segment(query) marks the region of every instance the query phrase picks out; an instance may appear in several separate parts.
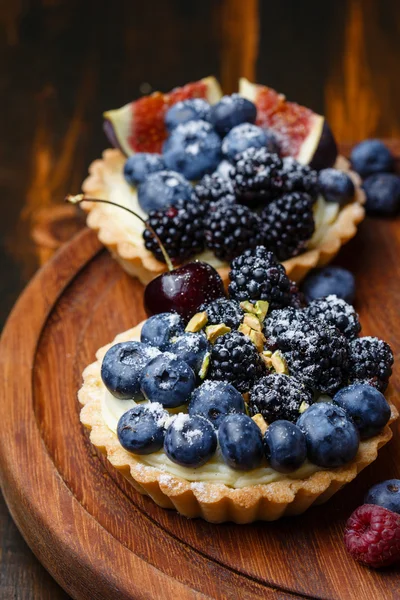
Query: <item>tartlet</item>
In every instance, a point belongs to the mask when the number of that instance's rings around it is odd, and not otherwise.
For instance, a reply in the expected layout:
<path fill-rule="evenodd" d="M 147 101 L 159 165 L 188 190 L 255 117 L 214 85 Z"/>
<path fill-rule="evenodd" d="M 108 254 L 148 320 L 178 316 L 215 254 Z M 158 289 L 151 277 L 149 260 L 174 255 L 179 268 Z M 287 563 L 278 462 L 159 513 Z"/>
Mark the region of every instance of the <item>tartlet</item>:
<path fill-rule="evenodd" d="M 248 523 L 258 520 L 272 521 L 284 516 L 300 514 L 314 504 L 324 503 L 336 492 L 356 477 L 359 472 L 375 460 L 379 449 L 391 439 L 392 435 L 390 425 L 398 416 L 397 410 L 389 400 L 391 415 L 387 424 L 379 434 L 361 442 L 355 459 L 342 467 L 322 470 L 311 469 L 304 477 L 292 477 L 280 474 L 277 480 L 267 483 L 257 483 L 236 488 L 225 484 L 206 481 L 190 481 L 165 469 L 146 464 L 146 458 L 127 452 L 120 444 L 117 436 L 106 421 L 102 405 L 106 389 L 100 375 L 102 359 L 110 347 L 117 343 L 139 339 L 143 322 L 135 327 L 118 335 L 112 343 L 98 350 L 96 355 L 97 360 L 86 368 L 83 373 L 83 383 L 78 396 L 82 407 L 79 420 L 90 430 L 90 439 L 96 448 L 106 455 L 111 464 L 131 483 L 138 492 L 150 496 L 160 507 L 174 509 L 188 518 L 200 517 L 214 523 L 229 521 L 240 523 Z"/>
<path fill-rule="evenodd" d="M 222 97 L 220 86 L 213 76 L 164 93 L 157 92 L 143 97 L 119 109 L 105 112 L 105 131 L 114 149 L 105 150 L 101 159 L 92 162 L 82 188 L 85 198 L 102 199 L 135 211 L 144 221 L 148 218 L 161 239 L 170 247 L 170 254 L 176 265 L 193 258 L 206 261 L 216 268 L 227 284 L 228 264 L 237 254 L 257 243 L 267 245 L 285 265 L 288 275 L 295 281 L 302 279 L 310 269 L 328 263 L 345 243 L 356 234 L 358 224 L 364 217 L 365 198 L 360 179 L 343 156 L 339 156 L 333 135 L 324 117 L 307 108 L 291 102 L 271 88 L 240 79 L 239 93 Z M 81 205 L 88 214 L 87 225 L 98 233 L 99 238 L 127 272 L 145 284 L 166 269 L 158 247 L 144 223 L 117 207 L 87 201 Z M 320 187 L 317 171 L 332 167 L 347 174 L 340 177 L 352 191 L 343 195 L 340 185 L 334 198 L 324 199 L 324 186 Z M 219 204 L 229 198 L 230 208 L 226 221 L 221 223 L 226 212 Z M 180 216 L 170 214 L 176 209 L 181 201 Z M 191 203 L 196 206 L 195 211 L 186 208 Z"/>
<path fill-rule="evenodd" d="M 316 215 L 317 229 L 306 251 L 283 262 L 288 276 L 298 282 L 313 268 L 325 265 L 333 259 L 343 245 L 356 235 L 358 224 L 363 220 L 365 213 L 363 206 L 365 199 L 359 176 L 349 168 L 349 162 L 342 156 L 338 156 L 335 167 L 348 173 L 356 186 L 354 200 L 340 210 L 329 208 L 329 203 Z M 81 205 L 88 214 L 87 225 L 97 232 L 99 239 L 109 250 L 114 257 L 128 274 L 137 277 L 144 285 L 166 270 L 166 265 L 155 258 L 144 246 L 142 235 L 144 225 L 124 211 L 107 205 L 85 202 Z M 82 189 L 86 197 L 100 198 L 114 201 L 125 206 L 133 208 L 145 217 L 138 206 L 135 191 L 128 186 L 123 176 L 123 168 L 126 158 L 119 149 L 109 149 L 104 151 L 102 159 L 94 160 L 89 169 L 89 175 L 83 183 Z M 215 257 L 209 250 L 195 257 L 210 263 L 217 269 L 224 281 L 228 281 L 229 266 Z"/>

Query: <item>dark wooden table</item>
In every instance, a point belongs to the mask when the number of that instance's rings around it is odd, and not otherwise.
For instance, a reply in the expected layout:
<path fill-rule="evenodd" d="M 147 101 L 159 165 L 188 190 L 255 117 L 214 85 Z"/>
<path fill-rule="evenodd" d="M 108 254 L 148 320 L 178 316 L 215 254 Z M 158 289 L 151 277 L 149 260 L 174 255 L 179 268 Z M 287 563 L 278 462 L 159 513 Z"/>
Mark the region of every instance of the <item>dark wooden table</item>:
<path fill-rule="evenodd" d="M 397 0 L 310 0 L 306 3 L 290 0 L 281 3 L 233 0 L 149 0 L 145 2 L 121 0 L 112 3 L 105 0 L 26 0 L 6 3 L 0 7 L 0 55 L 1 77 L 0 113 L 3 117 L 0 141 L 0 274 L 0 323 L 4 321 L 17 296 L 38 267 L 61 245 L 83 226 L 83 216 L 60 203 L 66 193 L 78 191 L 89 162 L 97 157 L 106 144 L 101 128 L 101 113 L 154 89 L 166 90 L 176 85 L 213 73 L 219 77 L 225 91 L 234 92 L 238 76 L 243 75 L 271 85 L 293 99 L 327 115 L 339 140 L 347 143 L 371 136 L 400 137 L 400 81 L 397 74 L 400 57 L 400 13 Z M 67 597 L 36 560 L 16 530 L 5 505 L 0 502 L 1 559 L 0 570 L 0 599 L 59 599 Z"/>

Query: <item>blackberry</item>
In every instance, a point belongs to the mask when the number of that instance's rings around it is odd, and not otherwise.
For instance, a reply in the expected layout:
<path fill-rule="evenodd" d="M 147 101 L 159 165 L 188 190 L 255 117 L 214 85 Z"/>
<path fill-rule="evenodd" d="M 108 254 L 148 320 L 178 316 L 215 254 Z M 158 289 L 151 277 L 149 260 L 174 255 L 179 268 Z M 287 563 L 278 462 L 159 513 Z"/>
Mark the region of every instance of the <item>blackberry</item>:
<path fill-rule="evenodd" d="M 277 345 L 282 352 L 287 362 L 290 375 L 297 377 L 303 381 L 308 387 L 313 388 L 320 392 L 332 395 L 343 385 L 347 378 L 348 362 L 348 343 L 345 337 L 334 327 L 317 320 L 306 321 L 301 321 L 295 326 L 280 334 Z"/>
<path fill-rule="evenodd" d="M 235 203 L 235 197 L 233 184 L 231 180 L 223 177 L 217 173 L 214 173 L 210 175 L 206 175 L 195 185 L 194 190 L 195 195 L 201 203 L 217 202 L 222 199 L 227 200 L 230 202 Z"/>
<path fill-rule="evenodd" d="M 253 248 L 263 242 L 263 234 L 260 217 L 245 206 L 237 204 L 229 204 L 225 198 L 214 204 L 205 220 L 205 237 L 207 248 L 213 251 L 216 257 L 224 261 L 230 261 L 248 248 Z"/>
<path fill-rule="evenodd" d="M 170 206 L 161 210 L 154 210 L 150 211 L 147 221 L 157 234 L 174 264 L 179 264 L 187 260 L 204 249 L 204 226 L 203 222 L 204 212 L 204 207 L 199 203 L 194 201 L 184 202 L 180 201 L 176 206 Z M 151 231 L 146 228 L 143 232 L 143 237 L 146 249 L 152 252 L 156 259 L 164 263 L 165 260 L 158 243 Z"/>
<path fill-rule="evenodd" d="M 394 360 L 393 354 L 389 345 L 384 341 L 374 337 L 362 337 L 352 341 L 349 346 L 349 379 L 351 383 L 358 382 L 362 382 L 370 384 L 382 392 L 386 390 L 389 379 L 392 373 L 392 367 Z"/>
<path fill-rule="evenodd" d="M 198 312 L 206 311 L 208 319 L 208 325 L 220 324 L 223 323 L 233 329 L 237 329 L 242 321 L 244 313 L 238 302 L 224 298 L 220 298 L 210 303 L 201 305 Z"/>
<path fill-rule="evenodd" d="M 282 185 L 281 179 L 279 173 L 283 166 L 281 158 L 276 154 L 269 152 L 265 147 L 260 148 L 249 148 L 243 152 L 238 154 L 233 161 L 233 168 L 230 175 L 238 199 L 242 202 L 251 204 L 268 201 L 276 196 L 280 193 Z"/>
<path fill-rule="evenodd" d="M 260 412 L 267 423 L 271 423 L 277 420 L 287 420 L 295 423 L 300 415 L 300 407 L 304 410 L 311 405 L 313 398 L 312 392 L 299 379 L 282 374 L 271 374 L 258 380 L 250 391 L 248 407 L 252 416 Z"/>
<path fill-rule="evenodd" d="M 289 192 L 306 192 L 314 199 L 317 197 L 319 189 L 318 182 L 318 175 L 316 171 L 312 169 L 307 165 L 303 165 L 298 162 L 292 157 L 284 157 L 281 163 L 283 163 L 278 175 L 281 180 L 282 191 L 286 193 Z"/>
<path fill-rule="evenodd" d="M 289 307 L 272 311 L 267 317 L 264 322 L 264 334 L 267 340 L 266 344 L 269 349 L 275 350 L 281 346 L 281 337 L 286 335 L 287 332 L 295 329 L 305 323 L 307 319 L 306 311 L 298 310 L 292 307 Z"/>
<path fill-rule="evenodd" d="M 208 372 L 208 378 L 212 380 L 225 381 L 232 384 L 239 392 L 246 392 L 254 385 L 255 381 L 265 373 L 265 368 L 263 362 L 254 345 L 249 338 L 237 331 L 233 331 L 217 338 L 211 352 L 210 366 Z"/>
<path fill-rule="evenodd" d="M 283 261 L 292 257 L 300 253 L 305 247 L 308 240 L 312 237 L 315 227 L 312 205 L 312 199 L 308 194 L 300 192 L 291 192 L 284 195 L 269 204 L 262 210 L 261 217 L 264 226 L 265 240 L 266 247 L 273 252 L 279 260 Z"/>
<path fill-rule="evenodd" d="M 316 299 L 311 302 L 306 310 L 310 318 L 316 318 L 326 323 L 334 326 L 349 340 L 356 338 L 362 329 L 356 312 L 352 306 L 335 295 L 330 295 L 325 298 Z"/>
<path fill-rule="evenodd" d="M 292 281 L 290 283 L 290 287 L 291 299 L 290 306 L 291 306 L 296 309 L 301 309 L 305 307 L 306 305 L 306 299 L 303 293 L 299 288 L 296 282 Z"/>
<path fill-rule="evenodd" d="M 290 293 L 291 283 L 286 274 L 285 268 L 281 264 L 277 262 L 273 254 L 267 250 L 264 246 L 258 246 L 254 249 L 249 249 L 232 261 L 229 277 L 231 282 L 229 285 L 229 293 L 231 298 L 240 302 L 246 300 L 267 300 L 270 304 L 270 310 L 282 308 L 291 304 L 291 295 Z"/>

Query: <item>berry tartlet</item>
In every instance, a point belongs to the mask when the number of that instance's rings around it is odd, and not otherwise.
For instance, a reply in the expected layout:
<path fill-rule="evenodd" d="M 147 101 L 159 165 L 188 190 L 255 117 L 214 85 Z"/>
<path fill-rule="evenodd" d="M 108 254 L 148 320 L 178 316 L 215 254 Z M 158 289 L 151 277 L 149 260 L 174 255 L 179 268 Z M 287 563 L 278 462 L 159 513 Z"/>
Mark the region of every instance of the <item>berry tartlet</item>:
<path fill-rule="evenodd" d="M 188 518 L 201 517 L 211 522 L 271 520 L 302 513 L 313 504 L 323 503 L 377 457 L 377 451 L 393 437 L 389 424 L 398 416 L 394 405 L 384 396 L 392 370 L 393 354 L 387 343 L 374 337 L 360 337 L 361 326 L 355 308 L 333 295 L 306 303 L 273 254 L 262 245 L 245 251 L 231 262 L 228 297 L 217 272 L 209 265 L 193 261 L 152 281 L 145 292 L 157 294 L 158 310 L 149 310 L 150 317 L 97 352 L 97 360 L 85 369 L 79 395 L 82 423 L 91 430 L 90 440 L 140 493 L 149 495 L 160 507 L 173 508 Z M 179 286 L 179 277 L 192 284 L 187 289 Z M 176 297 L 166 295 L 174 286 Z"/>
<path fill-rule="evenodd" d="M 82 188 L 87 201 L 82 205 L 89 214 L 87 222 L 128 273 L 147 283 L 167 268 L 154 235 L 147 227 L 116 207 L 90 202 L 90 198 L 104 199 L 133 210 L 149 223 L 164 245 L 175 266 L 194 258 L 212 264 L 227 283 L 230 262 L 245 250 L 264 245 L 283 262 L 290 277 L 298 282 L 311 268 L 329 263 L 344 243 L 355 235 L 358 223 L 364 218 L 364 196 L 358 175 L 350 169 L 348 161 L 338 154 L 335 140 L 325 119 L 309 109 L 288 101 L 270 88 L 241 80 L 238 94 L 222 97 L 219 86 L 213 76 L 174 90 L 168 94 L 154 93 L 116 110 L 105 113 L 105 131 L 115 148 L 106 150 L 102 159 L 93 162 Z"/>

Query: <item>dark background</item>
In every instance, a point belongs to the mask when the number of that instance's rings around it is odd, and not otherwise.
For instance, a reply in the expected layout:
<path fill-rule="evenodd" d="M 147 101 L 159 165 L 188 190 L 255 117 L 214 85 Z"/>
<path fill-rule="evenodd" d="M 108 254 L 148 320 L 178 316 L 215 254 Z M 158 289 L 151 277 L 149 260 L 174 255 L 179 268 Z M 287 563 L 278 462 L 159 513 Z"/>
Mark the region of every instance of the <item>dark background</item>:
<path fill-rule="evenodd" d="M 163 91 L 210 74 L 218 76 L 225 92 L 235 91 L 238 77 L 243 75 L 276 88 L 292 99 L 326 115 L 339 142 L 354 142 L 367 137 L 400 138 L 400 6 L 398 0 L 280 0 L 147 0 L 143 1 L 0 0 L 0 315 L 2 324 L 20 292 L 39 266 L 49 259 L 56 249 L 84 225 L 83 217 L 75 208 L 61 204 L 65 194 L 78 192 L 90 162 L 107 146 L 101 127 L 103 110 L 120 106 L 144 93 L 158 89 Z M 67 597 L 35 559 L 21 538 L 2 501 L 0 508 L 1 563 L 0 568 L 0 599 L 58 599 Z"/>

